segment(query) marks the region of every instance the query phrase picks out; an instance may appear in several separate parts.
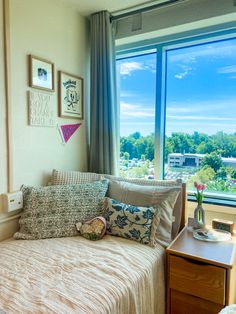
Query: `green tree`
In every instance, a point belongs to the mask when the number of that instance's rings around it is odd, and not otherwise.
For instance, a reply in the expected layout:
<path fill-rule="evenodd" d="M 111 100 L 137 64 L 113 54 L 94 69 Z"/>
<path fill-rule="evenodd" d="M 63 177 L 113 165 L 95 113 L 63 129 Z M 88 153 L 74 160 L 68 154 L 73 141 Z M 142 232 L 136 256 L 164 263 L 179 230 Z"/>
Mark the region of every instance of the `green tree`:
<path fill-rule="evenodd" d="M 195 181 L 200 182 L 204 184 L 208 183 L 208 182 L 213 180 L 216 174 L 213 168 L 205 166 L 205 167 L 201 169 L 190 179 L 190 182 L 193 186 L 193 182 Z"/>
<path fill-rule="evenodd" d="M 217 171 L 216 176 L 216 177 L 222 180 L 225 180 L 226 179 L 228 174 L 227 167 L 222 167 Z"/>
<path fill-rule="evenodd" d="M 132 134 L 129 136 L 133 138 L 136 140 L 140 138 L 141 136 L 140 132 L 136 132 Z"/>
<path fill-rule="evenodd" d="M 216 173 L 222 166 L 222 160 L 220 156 L 218 156 L 215 152 L 211 152 L 213 153 L 208 154 L 204 157 L 200 166 L 204 168 L 206 166 L 211 167 Z"/>
<path fill-rule="evenodd" d="M 236 179 L 236 169 L 234 170 L 232 170 L 231 174 L 231 178 Z"/>
<path fill-rule="evenodd" d="M 145 153 L 147 159 L 151 161 L 154 159 L 154 134 L 153 134 L 149 136 L 147 136 L 146 146 Z"/>
<path fill-rule="evenodd" d="M 124 154 L 123 155 L 125 160 L 129 160 L 130 156 L 128 152 L 124 152 Z"/>
<path fill-rule="evenodd" d="M 120 142 L 120 151 L 121 153 L 128 152 L 130 156 L 131 159 L 136 157 L 136 149 L 134 145 L 135 140 L 131 137 L 130 136 L 128 137 L 121 137 Z"/>

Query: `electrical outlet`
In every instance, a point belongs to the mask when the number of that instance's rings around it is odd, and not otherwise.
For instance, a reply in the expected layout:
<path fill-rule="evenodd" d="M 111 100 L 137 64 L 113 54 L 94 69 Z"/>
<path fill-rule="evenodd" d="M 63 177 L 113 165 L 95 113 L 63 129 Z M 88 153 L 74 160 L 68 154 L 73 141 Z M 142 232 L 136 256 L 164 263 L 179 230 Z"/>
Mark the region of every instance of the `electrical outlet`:
<path fill-rule="evenodd" d="M 23 196 L 22 191 L 19 191 L 10 193 L 4 194 L 2 194 L 3 202 L 3 207 L 5 212 L 9 212 L 21 209 L 23 208 Z"/>

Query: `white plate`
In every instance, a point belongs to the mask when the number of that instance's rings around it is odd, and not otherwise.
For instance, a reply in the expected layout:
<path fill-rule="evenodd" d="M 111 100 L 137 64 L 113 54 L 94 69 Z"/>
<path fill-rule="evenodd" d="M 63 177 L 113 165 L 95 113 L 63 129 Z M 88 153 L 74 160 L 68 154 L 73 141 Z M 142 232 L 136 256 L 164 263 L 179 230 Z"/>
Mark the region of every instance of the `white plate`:
<path fill-rule="evenodd" d="M 216 229 L 209 229 L 211 230 L 203 229 L 198 229 L 193 231 L 193 237 L 199 240 L 211 242 L 216 242 L 227 241 L 231 239 L 231 233 L 230 233 L 227 231 Z"/>

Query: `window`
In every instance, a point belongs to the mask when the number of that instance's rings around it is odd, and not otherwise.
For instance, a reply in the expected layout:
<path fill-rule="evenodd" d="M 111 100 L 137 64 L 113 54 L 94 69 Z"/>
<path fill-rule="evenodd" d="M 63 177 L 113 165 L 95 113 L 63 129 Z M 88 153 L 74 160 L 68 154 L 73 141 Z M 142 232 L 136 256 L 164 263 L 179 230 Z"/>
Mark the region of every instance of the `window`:
<path fill-rule="evenodd" d="M 199 181 L 207 184 L 207 194 L 212 197 L 229 198 L 236 198 L 236 91 L 236 39 L 229 39 L 167 50 L 166 55 L 166 102 L 165 175 L 166 179 L 180 178 L 187 182 L 187 188 L 189 192 L 194 191 L 193 182 Z M 181 155 L 182 161 L 178 163 L 171 162 L 176 153 Z"/>
<path fill-rule="evenodd" d="M 148 54 L 122 59 L 117 62 L 117 67 L 119 76 L 120 92 L 120 173 L 123 176 L 127 177 L 150 178 L 154 178 L 154 167 L 153 163 L 154 155 L 154 140 L 155 118 L 155 101 L 156 79 L 156 53 Z"/>
<path fill-rule="evenodd" d="M 207 184 L 207 197 L 210 202 L 222 202 L 226 204 L 235 204 L 236 200 L 236 83 L 236 38 L 209 38 L 208 39 L 182 43 L 177 42 L 170 46 L 168 44 L 156 46 L 154 53 L 124 58 L 117 61 L 120 86 L 121 125 L 121 152 L 120 167 L 122 176 L 140 177 L 152 179 L 156 177 L 168 179 L 175 179 L 180 178 L 187 183 L 187 187 L 190 197 L 193 192 L 193 181 L 200 181 Z M 163 170 L 160 175 L 159 169 Z"/>

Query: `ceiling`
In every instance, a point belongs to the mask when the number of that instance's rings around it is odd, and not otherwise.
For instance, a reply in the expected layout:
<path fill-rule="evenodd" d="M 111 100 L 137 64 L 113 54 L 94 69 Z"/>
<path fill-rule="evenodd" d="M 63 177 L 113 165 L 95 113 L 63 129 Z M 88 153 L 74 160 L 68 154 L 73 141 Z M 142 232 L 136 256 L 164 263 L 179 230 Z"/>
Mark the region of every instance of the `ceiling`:
<path fill-rule="evenodd" d="M 157 1 L 149 0 L 61 0 L 64 2 L 69 5 L 73 6 L 75 8 L 79 11 L 81 15 L 87 16 L 93 13 L 104 10 L 108 10 L 108 11 L 113 13 L 117 11 L 122 11 L 137 6 L 144 6 L 151 5 L 155 3 L 163 2 L 163 0 L 155 0 Z"/>

